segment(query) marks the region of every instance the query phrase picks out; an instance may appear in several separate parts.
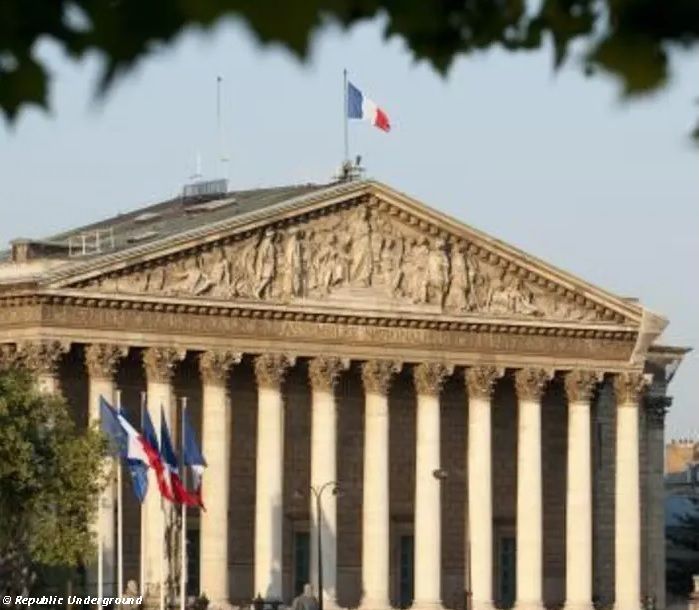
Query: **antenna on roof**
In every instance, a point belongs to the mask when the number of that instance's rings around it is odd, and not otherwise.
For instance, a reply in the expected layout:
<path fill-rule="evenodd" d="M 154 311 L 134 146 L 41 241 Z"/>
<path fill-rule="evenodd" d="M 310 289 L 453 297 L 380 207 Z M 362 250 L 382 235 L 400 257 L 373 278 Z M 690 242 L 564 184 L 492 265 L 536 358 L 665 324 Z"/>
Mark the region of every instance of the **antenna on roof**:
<path fill-rule="evenodd" d="M 195 172 L 189 178 L 189 180 L 196 181 L 200 180 L 203 176 L 202 169 L 202 161 L 201 154 L 198 150 L 195 156 Z"/>
<path fill-rule="evenodd" d="M 218 148 L 218 154 L 221 173 L 226 178 L 228 173 L 225 165 L 230 160 L 224 151 L 224 142 L 222 120 L 222 105 L 223 93 L 222 89 L 223 77 L 219 75 L 216 80 L 216 116 L 217 126 Z"/>

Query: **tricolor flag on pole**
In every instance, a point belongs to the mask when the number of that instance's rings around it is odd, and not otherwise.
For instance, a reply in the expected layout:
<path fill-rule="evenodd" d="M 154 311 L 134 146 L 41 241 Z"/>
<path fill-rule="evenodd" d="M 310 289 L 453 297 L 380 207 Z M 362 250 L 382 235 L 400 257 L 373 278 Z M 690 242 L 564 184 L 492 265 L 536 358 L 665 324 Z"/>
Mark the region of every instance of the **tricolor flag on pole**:
<path fill-rule="evenodd" d="M 386 132 L 390 131 L 390 121 L 387 113 L 374 102 L 363 94 L 363 92 L 347 80 L 347 118 L 365 120 L 369 122 L 373 125 Z"/>
<path fill-rule="evenodd" d="M 195 499 L 188 494 L 183 485 L 179 475 L 179 466 L 172 442 L 164 412 L 161 409 L 161 443 L 160 452 L 164 467 L 164 478 L 174 502 L 189 505 L 196 505 Z"/>
<path fill-rule="evenodd" d="M 149 459 L 144 447 L 145 442 L 143 438 L 133 427 L 122 413 L 118 412 L 101 395 L 100 400 L 101 427 L 112 443 L 113 449 L 126 463 L 132 478 L 134 492 L 140 503 L 144 501 L 148 488 L 147 470 L 149 463 Z"/>
<path fill-rule="evenodd" d="M 190 496 L 197 501 L 195 503 L 205 510 L 202 494 L 202 477 L 207 464 L 196 442 L 194 431 L 191 426 L 188 419 L 185 414 L 183 417 L 184 429 L 184 465 L 190 467 L 192 473 L 193 491 L 189 492 Z"/>
<path fill-rule="evenodd" d="M 166 477 L 165 468 L 161 455 L 160 446 L 148 409 L 144 409 L 143 426 L 144 448 L 146 451 L 150 465 L 155 471 L 159 489 L 162 496 L 166 499 L 172 502 L 176 501 L 169 484 L 169 478 Z"/>

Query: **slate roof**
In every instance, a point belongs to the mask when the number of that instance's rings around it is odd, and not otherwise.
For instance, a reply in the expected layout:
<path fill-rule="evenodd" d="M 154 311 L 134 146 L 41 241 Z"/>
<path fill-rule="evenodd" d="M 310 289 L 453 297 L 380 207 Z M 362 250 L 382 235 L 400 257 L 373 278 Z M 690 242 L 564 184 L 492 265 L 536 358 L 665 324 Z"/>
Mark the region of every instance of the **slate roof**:
<path fill-rule="evenodd" d="M 147 206 L 94 223 L 53 235 L 40 241 L 57 244 L 68 244 L 72 239 L 73 247 L 78 246 L 83 235 L 92 243 L 95 235 L 99 232 L 101 241 L 105 242 L 103 251 L 117 251 L 138 244 L 153 241 L 201 227 L 283 202 L 283 201 L 327 188 L 328 184 L 306 184 L 236 191 L 202 197 L 190 197 L 178 196 L 168 200 Z M 113 248 L 111 243 L 113 237 Z"/>

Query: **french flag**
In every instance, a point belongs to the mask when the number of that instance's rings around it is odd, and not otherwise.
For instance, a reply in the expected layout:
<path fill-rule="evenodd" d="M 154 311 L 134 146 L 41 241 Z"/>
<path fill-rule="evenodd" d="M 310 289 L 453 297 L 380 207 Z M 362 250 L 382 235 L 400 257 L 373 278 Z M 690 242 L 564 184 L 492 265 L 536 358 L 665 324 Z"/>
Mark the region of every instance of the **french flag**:
<path fill-rule="evenodd" d="M 202 482 L 203 474 L 207 464 L 197 443 L 195 438 L 194 431 L 191 426 L 187 417 L 185 415 L 184 422 L 184 465 L 191 469 L 193 482 L 193 491 L 189 492 L 190 496 L 196 501 L 196 504 L 205 510 L 202 494 Z"/>
<path fill-rule="evenodd" d="M 131 425 L 121 411 L 116 409 L 109 404 L 104 397 L 100 395 L 100 415 L 102 429 L 108 436 L 112 442 L 114 450 L 126 464 L 132 477 L 133 491 L 141 504 L 146 496 L 148 488 L 147 472 L 149 460 L 144 448 L 144 439 Z"/>
<path fill-rule="evenodd" d="M 148 458 L 150 466 L 154 469 L 156 476 L 160 492 L 163 497 L 172 502 L 177 502 L 173 493 L 168 474 L 166 470 L 164 461 L 162 457 L 156 432 L 147 408 L 144 411 L 143 434 L 144 441 L 143 446 Z"/>
<path fill-rule="evenodd" d="M 175 451 L 172 442 L 164 412 L 161 410 L 161 455 L 164 466 L 164 476 L 165 482 L 174 501 L 180 504 L 184 504 L 188 506 L 194 506 L 198 505 L 197 499 L 188 493 L 181 480 L 179 474 L 179 466 Z"/>
<path fill-rule="evenodd" d="M 390 132 L 390 123 L 388 115 L 374 102 L 363 94 L 358 88 L 348 81 L 347 84 L 347 114 L 348 118 L 364 120 L 368 121 L 373 125 L 386 132 Z"/>

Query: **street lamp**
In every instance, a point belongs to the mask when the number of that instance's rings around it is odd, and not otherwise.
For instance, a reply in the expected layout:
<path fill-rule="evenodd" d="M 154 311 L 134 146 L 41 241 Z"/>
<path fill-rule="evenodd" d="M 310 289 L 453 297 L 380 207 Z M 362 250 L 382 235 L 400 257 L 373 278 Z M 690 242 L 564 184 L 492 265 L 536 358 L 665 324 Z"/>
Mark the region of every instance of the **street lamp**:
<path fill-rule="evenodd" d="M 317 534 L 317 561 L 318 583 L 318 606 L 319 610 L 323 610 L 323 574 L 322 551 L 322 515 L 321 511 L 322 507 L 321 502 L 323 492 L 327 489 L 331 488 L 331 492 L 334 496 L 338 494 L 338 489 L 335 481 L 329 481 L 317 488 L 311 484 L 310 489 L 315 499 L 316 504 Z"/>

